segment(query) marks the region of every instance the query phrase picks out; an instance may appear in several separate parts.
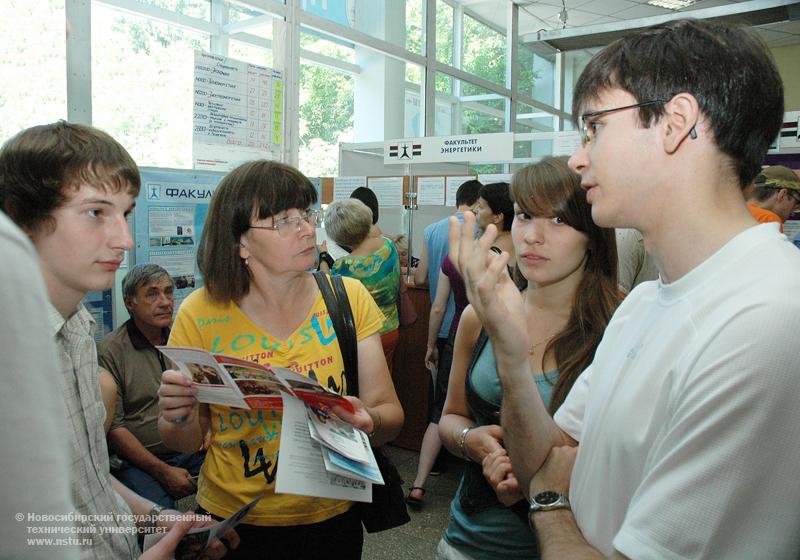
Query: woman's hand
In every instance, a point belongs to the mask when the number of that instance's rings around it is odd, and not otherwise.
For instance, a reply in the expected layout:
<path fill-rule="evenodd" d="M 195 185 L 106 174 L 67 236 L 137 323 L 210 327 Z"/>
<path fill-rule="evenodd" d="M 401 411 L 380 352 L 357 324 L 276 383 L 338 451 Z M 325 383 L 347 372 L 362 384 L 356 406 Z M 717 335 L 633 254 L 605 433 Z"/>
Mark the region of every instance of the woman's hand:
<path fill-rule="evenodd" d="M 505 451 L 502 442 L 503 433 L 502 428 L 498 425 L 486 425 L 471 429 L 466 435 L 463 440 L 463 450 L 467 458 L 477 463 L 481 464 L 486 456 L 490 454 L 501 450 Z"/>
<path fill-rule="evenodd" d="M 509 507 L 524 498 L 516 478 L 513 473 L 511 462 L 506 450 L 502 449 L 485 456 L 482 463 L 484 476 L 495 492 L 499 501 L 507 507 Z"/>
<path fill-rule="evenodd" d="M 424 360 L 425 365 L 428 369 L 432 371 L 438 367 L 439 356 L 438 349 L 435 345 L 433 347 L 429 346 L 427 347 L 426 354 Z"/>
<path fill-rule="evenodd" d="M 158 392 L 159 400 L 159 407 L 161 415 L 167 422 L 177 425 L 184 424 L 191 420 L 196 419 L 198 407 L 197 394 L 197 389 L 192 386 L 192 381 L 180 372 L 173 370 L 165 370 L 162 375 L 162 381 Z"/>
<path fill-rule="evenodd" d="M 331 406 L 331 411 L 342 420 L 370 435 L 375 430 L 376 420 L 369 412 L 367 408 L 359 398 L 352 396 L 344 396 L 344 398 L 351 402 L 354 406 L 355 412 L 351 412 L 338 405 Z"/>

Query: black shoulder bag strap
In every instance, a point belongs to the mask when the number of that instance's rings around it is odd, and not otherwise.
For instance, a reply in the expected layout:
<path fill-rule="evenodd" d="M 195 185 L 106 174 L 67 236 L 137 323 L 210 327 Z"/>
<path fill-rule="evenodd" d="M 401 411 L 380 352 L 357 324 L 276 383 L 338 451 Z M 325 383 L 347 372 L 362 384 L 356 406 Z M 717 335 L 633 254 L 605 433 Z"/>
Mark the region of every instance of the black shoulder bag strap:
<path fill-rule="evenodd" d="M 335 331 L 344 363 L 349 395 L 358 396 L 358 366 L 357 343 L 353 314 L 343 281 L 340 276 L 330 276 L 330 282 L 327 275 L 319 271 L 312 273 L 320 289 Z M 333 290 L 330 288 L 333 283 Z"/>
<path fill-rule="evenodd" d="M 394 528 L 409 522 L 410 518 L 405 505 L 402 486 L 403 482 L 398 471 L 387 455 L 379 447 L 372 450 L 385 484 L 373 486 L 372 503 L 357 503 L 356 507 L 362 523 L 367 532 L 372 533 Z M 352 310 L 341 276 L 331 276 L 332 290 L 326 275 L 315 271 L 314 276 L 318 284 L 327 307 L 338 340 L 344 363 L 349 395 L 358 397 L 358 366 L 357 341 Z"/>

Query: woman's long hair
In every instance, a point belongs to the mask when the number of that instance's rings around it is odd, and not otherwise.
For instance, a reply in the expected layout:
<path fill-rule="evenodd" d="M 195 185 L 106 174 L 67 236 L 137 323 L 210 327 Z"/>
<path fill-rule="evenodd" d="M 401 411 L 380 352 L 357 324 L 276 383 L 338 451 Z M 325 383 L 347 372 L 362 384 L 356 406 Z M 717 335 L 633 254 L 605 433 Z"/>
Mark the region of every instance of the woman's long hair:
<path fill-rule="evenodd" d="M 554 384 L 549 410 L 552 415 L 563 402 L 578 377 L 591 362 L 608 323 L 619 301 L 617 286 L 617 255 L 614 229 L 600 228 L 591 219 L 591 208 L 586 199 L 586 193 L 580 186 L 580 178 L 562 158 L 546 158 L 540 162 L 517 171 L 513 177 L 511 187 L 513 199 L 523 212 L 533 216 L 556 216 L 589 238 L 583 276 L 577 288 L 567 325 L 548 342 L 543 357 L 554 356 L 559 374 Z M 523 288 L 527 286 L 527 282 L 517 271 L 515 281 Z"/>

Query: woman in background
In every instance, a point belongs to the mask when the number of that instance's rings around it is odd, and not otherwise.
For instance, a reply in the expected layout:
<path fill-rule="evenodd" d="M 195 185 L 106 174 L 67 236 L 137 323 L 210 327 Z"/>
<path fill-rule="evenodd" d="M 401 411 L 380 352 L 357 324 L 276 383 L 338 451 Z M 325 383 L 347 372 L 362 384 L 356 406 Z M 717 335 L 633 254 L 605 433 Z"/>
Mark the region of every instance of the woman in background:
<path fill-rule="evenodd" d="M 400 280 L 399 258 L 396 247 L 390 239 L 382 236 L 374 237 L 370 235 L 373 225 L 373 212 L 359 200 L 353 198 L 335 202 L 328 206 L 325 217 L 325 229 L 329 237 L 339 245 L 349 251 L 349 255 L 336 260 L 331 270 L 331 274 L 353 277 L 363 283 L 385 316 L 380 330 L 381 340 L 386 361 L 391 372 L 393 354 L 399 340 L 399 318 L 397 306 Z"/>
<path fill-rule="evenodd" d="M 211 201 L 198 252 L 198 263 L 206 285 L 186 298 L 179 309 L 168 344 L 195 347 L 264 364 L 284 367 L 313 379 L 343 396 L 348 392 L 341 351 L 317 283 L 308 271 L 316 261 L 315 227 L 319 221 L 318 211 L 310 209 L 316 201 L 316 192 L 309 180 L 296 169 L 280 163 L 261 160 L 245 163 L 229 173 L 218 186 Z M 177 371 L 164 372 L 159 393 L 159 433 L 166 444 L 177 451 L 197 451 L 209 431 L 212 437 L 199 481 L 197 499 L 200 508 L 219 518 L 228 517 L 250 501 L 263 496 L 238 530 L 242 545 L 229 558 L 308 559 L 326 557 L 334 550 L 337 557 L 360 559 L 363 540 L 361 521 L 351 501 L 274 493 L 282 426 L 282 408 L 253 411 L 198 403 L 190 380 Z M 395 439 L 404 417 L 382 353 L 378 333 L 385 319 L 361 282 L 343 279 L 353 312 L 357 340 L 359 397 L 346 397 L 354 403 L 355 415 L 335 406 L 333 411 L 344 420 L 369 434 L 373 446 Z"/>
<path fill-rule="evenodd" d="M 493 244 L 493 250 L 507 251 L 512 257 L 509 262 L 513 262 L 514 254 L 514 245 L 511 238 L 511 228 L 514 218 L 514 205 L 509 183 L 503 182 L 485 184 L 481 187 L 478 200 L 472 210 L 476 217 L 476 222 L 481 235 L 491 223 L 497 230 L 497 236 Z"/>
<path fill-rule="evenodd" d="M 406 499 L 408 505 L 420 507 L 424 502 L 425 485 L 441 448 L 438 424 L 441 418 L 448 388 L 455 337 L 462 312 L 468 303 L 463 281 L 449 257 L 445 256 L 441 266 L 435 297 L 430 310 L 425 365 L 432 371 L 437 371 L 431 419 L 422 441 L 417 473 Z M 511 240 L 511 227 L 514 220 L 514 209 L 509 183 L 499 182 L 481 186 L 479 197 L 473 209 L 478 227 L 481 233 L 492 223 L 498 232 L 492 250 L 509 252 L 513 260 L 514 246 Z M 447 339 L 440 357 L 437 346 L 437 336 L 445 314 L 451 291 L 454 297 L 455 311 Z"/>
<path fill-rule="evenodd" d="M 617 304 L 616 248 L 613 230 L 598 228 L 591 219 L 591 210 L 577 174 L 571 171 L 564 160 L 549 158 L 516 172 L 511 183 L 516 215 L 510 233 L 515 252 L 519 284 L 523 285 L 523 303 L 527 318 L 530 360 L 539 392 L 552 414 L 563 401 L 575 381 L 592 359 L 607 324 Z M 465 558 L 485 559 L 538 558 L 537 541 L 527 522 L 528 503 L 523 499 L 505 450 L 499 416 L 502 394 L 492 348 L 472 307 L 467 307 L 462 316 L 457 332 L 448 393 L 440 426 L 440 437 L 449 450 L 467 460 L 468 464 L 451 507 L 450 522 L 438 547 L 436 557 L 440 559 Z M 488 225 L 487 235 L 494 235 L 494 229 Z"/>

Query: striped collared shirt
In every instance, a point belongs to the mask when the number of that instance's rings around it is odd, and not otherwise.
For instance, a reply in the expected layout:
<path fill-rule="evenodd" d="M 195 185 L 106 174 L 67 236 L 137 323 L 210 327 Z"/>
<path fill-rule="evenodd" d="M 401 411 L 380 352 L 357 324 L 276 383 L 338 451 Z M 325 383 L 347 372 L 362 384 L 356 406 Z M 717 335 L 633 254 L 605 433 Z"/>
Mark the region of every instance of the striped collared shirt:
<path fill-rule="evenodd" d="M 95 531 L 80 536 L 91 538 L 91 546 L 81 546 L 82 558 L 102 560 L 137 558 L 139 554 L 131 510 L 112 485 L 104 426 L 105 410 L 100 391 L 96 350 L 93 334 L 96 325 L 91 315 L 82 305 L 66 320 L 51 304 L 48 317 L 57 346 L 58 358 L 62 371 L 59 381 L 66 409 L 66 426 L 68 431 L 71 463 L 67 472 L 72 476 L 71 485 L 73 499 L 78 515 L 93 516 L 93 521 L 76 520 L 77 527 L 94 525 Z"/>

